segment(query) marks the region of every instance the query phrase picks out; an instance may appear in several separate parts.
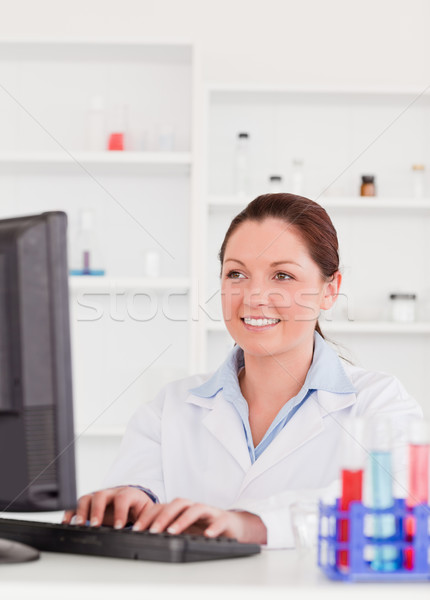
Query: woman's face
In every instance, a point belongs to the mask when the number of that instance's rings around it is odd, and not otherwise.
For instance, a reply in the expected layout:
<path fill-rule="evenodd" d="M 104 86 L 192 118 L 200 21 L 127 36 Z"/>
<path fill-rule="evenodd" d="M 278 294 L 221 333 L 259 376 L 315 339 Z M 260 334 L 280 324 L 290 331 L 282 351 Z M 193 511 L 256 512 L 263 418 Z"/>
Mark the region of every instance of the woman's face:
<path fill-rule="evenodd" d="M 231 236 L 226 247 L 223 265 L 221 290 L 223 315 L 229 333 L 246 353 L 263 356 L 281 354 L 299 347 L 301 343 L 308 343 L 321 309 L 329 309 L 333 304 L 342 278 L 338 272 L 330 283 L 324 280 L 318 266 L 310 256 L 306 246 L 294 226 L 276 218 L 268 218 L 261 222 L 244 221 Z"/>

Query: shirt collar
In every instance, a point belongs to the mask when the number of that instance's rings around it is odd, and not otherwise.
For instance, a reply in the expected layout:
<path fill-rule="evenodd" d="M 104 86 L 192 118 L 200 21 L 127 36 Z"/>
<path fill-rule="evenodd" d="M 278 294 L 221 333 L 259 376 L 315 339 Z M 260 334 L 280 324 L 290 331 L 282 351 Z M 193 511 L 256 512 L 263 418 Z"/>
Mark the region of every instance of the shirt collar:
<path fill-rule="evenodd" d="M 356 393 L 356 389 L 346 374 L 339 356 L 319 334 L 314 332 L 314 348 L 313 359 L 305 380 L 304 387 L 309 390 L 322 390 L 340 394 Z M 229 396 L 229 391 L 238 390 L 238 372 L 244 365 L 244 356 L 242 348 L 236 345 L 230 352 L 224 362 L 205 383 L 189 390 L 192 394 L 200 397 L 209 398 L 214 397 L 222 388 Z"/>

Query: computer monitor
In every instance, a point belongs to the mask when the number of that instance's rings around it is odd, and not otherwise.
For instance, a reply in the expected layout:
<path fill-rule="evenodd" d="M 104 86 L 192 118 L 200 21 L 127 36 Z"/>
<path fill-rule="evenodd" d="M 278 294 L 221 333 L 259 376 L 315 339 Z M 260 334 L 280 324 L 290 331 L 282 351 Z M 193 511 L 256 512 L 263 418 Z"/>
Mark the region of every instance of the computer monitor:
<path fill-rule="evenodd" d="M 67 249 L 67 215 L 61 212 L 47 212 L 37 215 L 0 220 L 0 511 L 52 511 L 70 508 L 76 505 L 76 497 L 69 311 Z"/>

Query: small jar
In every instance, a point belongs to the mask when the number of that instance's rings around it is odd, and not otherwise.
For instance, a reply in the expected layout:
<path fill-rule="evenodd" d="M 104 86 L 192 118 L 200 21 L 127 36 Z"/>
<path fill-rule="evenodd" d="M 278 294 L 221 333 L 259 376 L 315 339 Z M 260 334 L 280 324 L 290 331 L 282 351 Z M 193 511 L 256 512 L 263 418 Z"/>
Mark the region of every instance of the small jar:
<path fill-rule="evenodd" d="M 281 193 L 282 191 L 282 176 L 278 175 L 271 175 L 269 178 L 269 189 L 270 193 Z"/>
<path fill-rule="evenodd" d="M 145 276 L 149 278 L 156 278 L 160 276 L 160 253 L 156 250 L 147 250 L 144 255 L 144 264 L 143 262 Z"/>
<path fill-rule="evenodd" d="M 391 308 L 391 317 L 394 322 L 411 322 L 415 321 L 416 299 L 416 294 L 412 293 L 394 293 L 390 294 Z"/>
<path fill-rule="evenodd" d="M 425 166 L 422 164 L 412 164 L 412 175 L 413 197 L 416 199 L 420 199 L 424 197 L 425 177 Z"/>
<path fill-rule="evenodd" d="M 362 182 L 360 191 L 360 195 L 363 196 L 376 196 L 375 179 L 376 178 L 372 175 L 363 175 L 362 178 Z"/>
<path fill-rule="evenodd" d="M 304 161 L 301 159 L 295 158 L 292 162 L 291 194 L 292 193 L 296 195 L 303 195 L 304 181 Z"/>
<path fill-rule="evenodd" d="M 249 162 L 250 144 L 250 135 L 246 132 L 237 133 L 235 159 L 235 191 L 238 197 L 245 197 L 249 194 L 250 180 L 250 166 Z"/>

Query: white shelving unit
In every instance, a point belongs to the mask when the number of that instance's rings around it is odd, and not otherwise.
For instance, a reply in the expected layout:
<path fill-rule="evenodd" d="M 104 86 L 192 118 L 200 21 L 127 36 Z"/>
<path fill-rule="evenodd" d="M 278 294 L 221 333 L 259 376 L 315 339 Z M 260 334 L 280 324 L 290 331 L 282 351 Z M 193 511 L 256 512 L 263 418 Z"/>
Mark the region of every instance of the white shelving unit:
<path fill-rule="evenodd" d="M 122 175 L 126 173 L 166 176 L 173 175 L 190 175 L 192 160 L 192 155 L 188 152 L 139 152 L 135 151 L 101 152 L 70 152 L 64 151 L 62 152 L 31 153 L 19 152 L 4 153 L 0 154 L 0 172 L 11 171 L 18 173 L 41 173 L 41 171 L 55 173 L 61 172 L 71 174 L 90 169 L 95 171 L 96 175 L 107 172 Z"/>
<path fill-rule="evenodd" d="M 320 320 L 320 325 L 323 331 L 331 333 L 364 334 L 394 334 L 427 335 L 430 333 L 430 322 L 417 322 L 405 323 L 385 321 L 340 321 L 336 322 Z M 207 331 L 212 332 L 228 332 L 223 321 L 211 322 L 207 325 Z"/>
<path fill-rule="evenodd" d="M 430 197 L 414 198 L 411 167 L 414 163 L 426 164 L 426 193 L 430 194 L 430 94 L 419 89 L 370 89 L 235 85 L 216 84 L 209 86 L 206 93 L 207 157 L 205 227 L 209 257 L 201 269 L 205 281 L 206 297 L 211 299 L 202 337 L 205 348 L 205 368 L 213 369 L 219 363 L 231 341 L 222 320 L 219 304 L 219 266 L 216 256 L 230 221 L 253 197 L 270 191 L 267 178 L 271 175 L 282 175 L 284 191 L 292 191 L 292 160 L 299 157 L 304 163 L 304 183 L 302 194 L 315 200 L 325 207 L 332 219 L 339 235 L 343 282 L 337 310 L 331 321 L 320 320 L 322 331 L 347 350 L 353 361 L 370 369 L 381 370 L 396 374 L 406 387 L 423 405 L 430 416 L 425 384 L 430 356 L 430 281 L 427 264 L 430 253 Z M 238 198 L 234 189 L 235 143 L 238 132 L 248 132 L 250 139 L 250 189 L 246 199 Z M 394 323 L 389 320 L 389 294 L 398 291 L 416 292 L 418 300 L 417 321 L 413 323 Z M 376 175 L 377 196 L 371 198 L 358 196 L 362 173 Z"/>
<path fill-rule="evenodd" d="M 81 471 L 80 492 L 95 484 L 109 463 L 125 425 L 140 402 L 153 398 L 165 382 L 195 372 L 198 353 L 196 323 L 190 318 L 197 277 L 196 193 L 199 156 L 196 99 L 198 88 L 195 47 L 182 40 L 13 40 L 0 40 L 0 196 L 0 218 L 60 209 L 68 214 L 71 249 L 76 242 L 81 209 L 94 212 L 94 233 L 104 258 L 105 277 L 70 277 L 70 287 L 76 432 L 83 432 L 78 441 L 78 466 Z M 94 98 L 101 107 L 106 139 L 96 150 L 89 142 L 89 117 Z M 160 278 L 146 278 L 143 257 L 148 250 L 160 253 Z M 124 131 L 125 151 L 107 151 L 109 133 Z M 103 456 L 97 455 L 95 440 L 104 440 Z"/>
<path fill-rule="evenodd" d="M 191 280 L 188 278 L 113 278 L 102 276 L 96 276 L 92 277 L 84 276 L 71 276 L 69 280 L 70 291 L 75 293 L 84 292 L 90 293 L 101 292 L 108 292 L 112 290 L 138 292 L 150 290 L 163 290 L 188 291 L 191 286 Z"/>
<path fill-rule="evenodd" d="M 403 210 L 407 211 L 412 210 L 430 211 L 430 197 L 420 199 L 412 198 L 392 198 L 370 197 L 353 197 L 328 198 L 324 197 L 318 198 L 318 203 L 322 205 L 326 210 L 333 209 L 343 209 L 348 211 L 355 210 L 363 211 L 376 210 L 376 209 L 389 211 L 396 210 Z M 229 196 L 219 196 L 209 197 L 208 204 L 210 212 L 214 212 L 218 210 L 229 209 L 240 211 L 244 206 L 244 202 L 233 195 Z"/>
<path fill-rule="evenodd" d="M 120 438 L 124 435 L 125 431 L 125 427 L 93 427 L 89 426 L 89 427 L 81 432 L 75 432 L 78 437 L 84 436 L 90 438 Z"/>
<path fill-rule="evenodd" d="M 67 164 L 75 162 L 81 162 L 87 164 L 103 164 L 120 166 L 124 164 L 151 165 L 163 165 L 167 166 L 178 165 L 191 166 L 191 153 L 185 152 L 148 152 L 126 151 L 82 152 L 60 152 L 45 153 L 31 152 L 33 153 L 18 152 L 4 153 L 0 154 L 0 164 L 30 164 L 34 163 L 39 164 L 44 163 L 54 166 L 57 164 Z"/>

